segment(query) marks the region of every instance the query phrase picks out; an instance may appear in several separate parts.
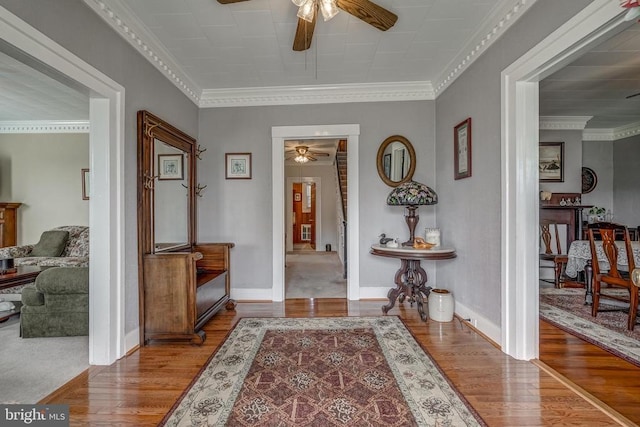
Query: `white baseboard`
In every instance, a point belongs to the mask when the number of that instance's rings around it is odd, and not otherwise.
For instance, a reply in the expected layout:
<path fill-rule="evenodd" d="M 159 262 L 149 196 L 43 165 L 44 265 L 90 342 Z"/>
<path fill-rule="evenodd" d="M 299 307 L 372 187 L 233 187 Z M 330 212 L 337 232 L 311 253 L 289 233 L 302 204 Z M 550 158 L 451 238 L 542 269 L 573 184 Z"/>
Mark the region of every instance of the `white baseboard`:
<path fill-rule="evenodd" d="M 125 348 L 124 349 L 124 354 L 126 354 L 140 344 L 140 328 L 138 327 L 125 335 L 124 344 Z"/>
<path fill-rule="evenodd" d="M 260 301 L 271 302 L 273 299 L 273 292 L 271 288 L 251 289 L 249 288 L 231 289 L 230 298 L 239 301 Z"/>
<path fill-rule="evenodd" d="M 470 319 L 469 323 L 479 331 L 497 344 L 501 346 L 501 328 L 484 317 L 478 314 L 456 300 L 455 303 L 455 312 L 461 319 Z"/>

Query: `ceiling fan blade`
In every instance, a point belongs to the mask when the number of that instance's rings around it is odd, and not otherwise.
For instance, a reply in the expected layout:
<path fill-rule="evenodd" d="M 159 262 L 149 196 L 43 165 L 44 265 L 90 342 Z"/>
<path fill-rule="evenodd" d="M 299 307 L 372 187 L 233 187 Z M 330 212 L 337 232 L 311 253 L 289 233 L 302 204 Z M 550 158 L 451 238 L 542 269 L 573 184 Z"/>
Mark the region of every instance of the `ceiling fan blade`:
<path fill-rule="evenodd" d="M 394 26 L 398 18 L 398 16 L 384 8 L 368 0 L 337 0 L 337 6 L 341 9 L 377 28 L 383 31 L 387 30 Z"/>
<path fill-rule="evenodd" d="M 640 96 L 640 92 L 627 96 L 626 97 L 625 99 L 629 99 L 637 96 Z"/>
<path fill-rule="evenodd" d="M 298 23 L 294 40 L 293 47 L 293 51 L 302 51 L 306 50 L 310 48 L 315 27 L 316 24 L 317 10 L 312 21 L 313 22 L 308 22 L 298 17 Z"/>
<path fill-rule="evenodd" d="M 309 154 L 315 156 L 328 156 L 330 155 L 329 153 L 315 152 L 311 152 L 310 150 Z"/>
<path fill-rule="evenodd" d="M 232 3 L 248 1 L 249 0 L 216 0 L 221 4 L 232 4 Z"/>

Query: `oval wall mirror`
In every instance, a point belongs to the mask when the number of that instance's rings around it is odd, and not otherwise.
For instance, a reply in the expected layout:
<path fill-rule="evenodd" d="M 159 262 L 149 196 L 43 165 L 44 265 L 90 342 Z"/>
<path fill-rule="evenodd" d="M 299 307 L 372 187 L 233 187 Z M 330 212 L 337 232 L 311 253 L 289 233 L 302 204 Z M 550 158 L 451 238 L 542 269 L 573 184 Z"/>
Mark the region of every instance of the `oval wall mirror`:
<path fill-rule="evenodd" d="M 395 187 L 412 179 L 416 165 L 416 158 L 414 149 L 409 140 L 402 136 L 398 135 L 393 135 L 384 140 L 380 146 L 377 155 L 377 169 L 380 177 L 389 186 Z"/>

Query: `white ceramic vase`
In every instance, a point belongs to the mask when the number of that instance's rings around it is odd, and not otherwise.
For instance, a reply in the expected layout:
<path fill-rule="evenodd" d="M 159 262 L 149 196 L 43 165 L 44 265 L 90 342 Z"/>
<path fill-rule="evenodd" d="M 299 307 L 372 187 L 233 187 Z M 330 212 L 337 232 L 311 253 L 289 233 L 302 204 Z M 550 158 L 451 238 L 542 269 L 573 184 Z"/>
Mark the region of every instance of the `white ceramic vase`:
<path fill-rule="evenodd" d="M 453 320 L 454 310 L 454 301 L 453 296 L 447 289 L 432 289 L 429 295 L 428 300 L 429 318 L 438 322 L 449 322 Z"/>

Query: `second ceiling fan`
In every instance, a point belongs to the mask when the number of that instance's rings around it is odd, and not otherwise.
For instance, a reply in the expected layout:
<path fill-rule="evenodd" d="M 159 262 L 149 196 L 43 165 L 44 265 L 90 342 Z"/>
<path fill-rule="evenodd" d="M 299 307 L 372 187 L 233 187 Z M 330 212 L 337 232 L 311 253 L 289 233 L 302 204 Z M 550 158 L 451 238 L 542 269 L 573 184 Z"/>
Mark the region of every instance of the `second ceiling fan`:
<path fill-rule="evenodd" d="M 343 10 L 380 30 L 385 31 L 393 27 L 398 18 L 395 14 L 380 6 L 368 0 L 292 0 L 295 5 L 299 7 L 298 14 L 298 22 L 293 45 L 293 51 L 303 51 L 310 48 L 315 27 L 318 11 L 321 12 L 325 21 L 329 20 L 338 12 L 338 8 Z M 216 0 L 222 4 L 228 4 L 249 0 Z"/>

